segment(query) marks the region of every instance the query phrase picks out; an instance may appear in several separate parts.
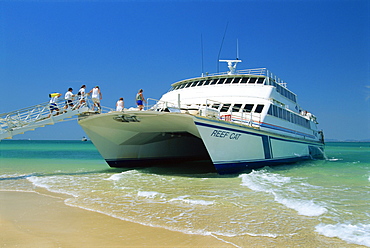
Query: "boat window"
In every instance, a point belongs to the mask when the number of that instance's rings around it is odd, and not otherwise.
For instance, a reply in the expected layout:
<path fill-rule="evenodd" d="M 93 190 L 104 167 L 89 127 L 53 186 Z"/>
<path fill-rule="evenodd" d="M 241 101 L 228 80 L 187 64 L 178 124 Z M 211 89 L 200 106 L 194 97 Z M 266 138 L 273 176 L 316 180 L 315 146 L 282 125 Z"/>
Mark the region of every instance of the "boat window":
<path fill-rule="evenodd" d="M 233 78 L 227 78 L 225 82 L 225 84 L 230 84 L 232 82 Z"/>
<path fill-rule="evenodd" d="M 221 78 L 217 83 L 218 84 L 223 84 L 225 80 L 225 78 Z"/>
<path fill-rule="evenodd" d="M 206 80 L 203 85 L 209 85 L 212 80 L 208 79 L 210 80 Z M 200 85 L 201 85 L 201 84 L 200 83 Z"/>
<path fill-rule="evenodd" d="M 257 82 L 257 84 L 263 84 L 263 83 L 265 79 L 266 78 L 259 78 Z"/>
<path fill-rule="evenodd" d="M 193 82 L 190 82 L 186 84 L 185 87 L 186 88 L 188 88 L 191 84 Z"/>
<path fill-rule="evenodd" d="M 222 108 L 221 108 L 220 112 L 227 112 L 229 109 L 231 105 L 232 104 L 223 104 Z"/>
<path fill-rule="evenodd" d="M 281 118 L 282 118 L 282 110 L 279 106 L 278 111 L 278 117 Z"/>
<path fill-rule="evenodd" d="M 194 81 L 190 86 L 191 87 L 193 87 L 197 85 L 198 81 Z"/>
<path fill-rule="evenodd" d="M 179 90 L 180 89 L 184 88 L 185 84 L 182 84 L 179 86 Z"/>
<path fill-rule="evenodd" d="M 247 77 L 243 77 L 240 83 L 241 84 L 246 84 L 249 78 Z"/>
<path fill-rule="evenodd" d="M 217 109 L 219 108 L 220 104 L 218 103 L 213 104 L 211 107 Z"/>
<path fill-rule="evenodd" d="M 245 104 L 244 109 L 243 107 L 243 112 L 251 112 L 253 108 L 254 105 L 252 104 Z"/>
<path fill-rule="evenodd" d="M 235 78 L 233 82 L 231 83 L 235 84 L 238 84 L 241 78 Z"/>
<path fill-rule="evenodd" d="M 257 113 L 261 113 L 263 109 L 264 105 L 258 104 L 255 111 Z"/>
<path fill-rule="evenodd" d="M 216 78 L 217 79 L 213 79 L 210 84 L 213 85 L 217 83 L 218 79 Z"/>
<path fill-rule="evenodd" d="M 250 84 L 254 84 L 256 82 L 257 78 L 250 78 L 249 82 L 247 83 Z"/>
<path fill-rule="evenodd" d="M 234 106 L 232 108 L 232 112 L 239 112 L 241 108 L 242 104 L 234 104 Z"/>

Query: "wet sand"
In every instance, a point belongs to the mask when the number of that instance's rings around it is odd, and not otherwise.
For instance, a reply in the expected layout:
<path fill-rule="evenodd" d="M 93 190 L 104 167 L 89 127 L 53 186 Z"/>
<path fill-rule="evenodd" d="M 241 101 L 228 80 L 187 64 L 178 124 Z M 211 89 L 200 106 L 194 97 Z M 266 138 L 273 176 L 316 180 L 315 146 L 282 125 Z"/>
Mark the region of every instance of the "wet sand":
<path fill-rule="evenodd" d="M 284 236 L 275 238 L 267 237 L 255 237 L 247 235 L 232 237 L 207 236 L 186 234 L 161 228 L 147 226 L 118 219 L 99 213 L 65 205 L 65 195 L 55 194 L 39 188 L 37 192 L 0 191 L 0 247 L 34 247 L 43 248 L 56 247 L 61 248 L 80 247 L 103 247 L 107 248 L 114 247 L 277 247 L 331 247 L 335 248 L 350 247 L 363 247 L 345 242 L 336 238 L 327 238 L 305 229 L 293 236 Z"/>
<path fill-rule="evenodd" d="M 37 193 L 5 191 L 0 193 L 0 230 L 1 236 L 0 247 L 37 247 L 41 248 L 48 247 L 236 247 L 211 236 L 191 235 L 159 228 L 146 226 L 121 220 L 102 214 L 65 205 L 63 197 L 57 196 L 42 195 Z"/>

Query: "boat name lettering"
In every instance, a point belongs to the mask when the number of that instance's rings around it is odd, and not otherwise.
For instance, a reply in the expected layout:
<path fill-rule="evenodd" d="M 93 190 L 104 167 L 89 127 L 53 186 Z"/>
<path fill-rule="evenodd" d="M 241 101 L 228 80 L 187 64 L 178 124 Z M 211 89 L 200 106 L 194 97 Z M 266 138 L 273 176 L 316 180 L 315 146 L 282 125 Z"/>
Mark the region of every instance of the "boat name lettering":
<path fill-rule="evenodd" d="M 114 119 L 114 120 L 122 122 L 140 122 L 140 120 L 135 116 L 124 115 L 120 115 L 112 118 Z"/>
<path fill-rule="evenodd" d="M 232 132 L 218 130 L 214 130 L 211 134 L 210 136 L 212 136 L 220 138 L 227 138 L 231 139 L 238 140 L 241 135 L 241 134 L 236 133 Z"/>

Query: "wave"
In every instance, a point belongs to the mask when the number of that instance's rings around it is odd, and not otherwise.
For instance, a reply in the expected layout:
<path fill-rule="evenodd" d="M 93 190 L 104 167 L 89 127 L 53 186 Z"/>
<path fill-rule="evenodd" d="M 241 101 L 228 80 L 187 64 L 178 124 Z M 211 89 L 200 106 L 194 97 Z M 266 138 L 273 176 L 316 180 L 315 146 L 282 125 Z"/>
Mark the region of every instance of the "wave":
<path fill-rule="evenodd" d="M 359 224 L 355 225 L 349 224 L 343 224 L 337 223 L 339 224 L 320 224 L 315 227 L 315 231 L 325 236 L 330 237 L 337 237 L 347 242 L 370 247 L 370 224 Z"/>
<path fill-rule="evenodd" d="M 161 193 L 153 191 L 140 191 L 136 194 L 140 197 L 150 198 L 154 198 Z"/>
<path fill-rule="evenodd" d="M 184 196 L 180 196 L 176 198 L 174 198 L 168 201 L 171 202 L 178 201 L 193 205 L 205 205 L 205 206 L 209 205 L 213 205 L 214 203 L 214 201 L 199 200 L 187 199 L 190 196 L 186 195 Z"/>
<path fill-rule="evenodd" d="M 44 188 L 49 191 L 51 192 L 64 194 L 73 196 L 74 197 L 78 197 L 78 195 L 73 193 L 69 191 L 64 190 L 60 188 L 58 189 L 54 188 L 48 184 L 49 182 L 54 181 L 58 179 L 59 178 L 55 176 L 45 177 L 43 178 L 35 176 L 33 176 L 25 178 L 34 185 L 34 186 Z"/>
<path fill-rule="evenodd" d="M 130 171 L 125 171 L 120 173 L 111 175 L 109 178 L 108 178 L 104 180 L 117 181 L 123 178 L 128 175 L 132 175 L 137 174 L 137 171 L 133 170 L 128 170 Z"/>
<path fill-rule="evenodd" d="M 278 174 L 271 173 L 266 170 L 260 170 L 258 171 L 253 171 L 248 174 L 243 174 L 239 176 L 242 180 L 242 185 L 246 186 L 252 190 L 257 191 L 268 193 L 273 195 L 275 201 L 285 206 L 298 212 L 299 215 L 312 216 L 319 216 L 327 212 L 326 208 L 316 203 L 311 199 L 303 199 L 301 192 L 305 192 L 305 188 L 312 188 L 316 187 L 306 183 L 296 182 L 291 178 L 282 176 Z"/>

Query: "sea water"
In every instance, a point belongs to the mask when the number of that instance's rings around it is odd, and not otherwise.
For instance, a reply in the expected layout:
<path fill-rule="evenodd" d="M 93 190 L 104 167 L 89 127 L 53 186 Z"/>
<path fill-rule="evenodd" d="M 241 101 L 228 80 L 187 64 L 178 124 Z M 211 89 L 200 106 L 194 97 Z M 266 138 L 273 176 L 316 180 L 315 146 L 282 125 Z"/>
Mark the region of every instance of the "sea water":
<path fill-rule="evenodd" d="M 338 247 L 347 247 L 342 244 L 370 246 L 370 143 L 327 143 L 326 148 L 327 160 L 314 160 L 288 165 L 264 168 L 236 175 L 198 174 L 192 172 L 159 168 L 136 169 L 110 169 L 91 142 L 71 141 L 47 141 L 3 140 L 0 144 L 0 191 L 36 191 L 40 188 L 52 192 L 66 194 L 65 204 L 105 214 L 116 218 L 149 226 L 158 227 L 190 234 L 211 235 L 237 247 L 246 247 L 241 240 L 244 235 L 263 238 L 267 240 L 282 239 L 293 240 L 297 246 L 309 247 L 310 237 L 329 237 L 338 241 Z"/>

